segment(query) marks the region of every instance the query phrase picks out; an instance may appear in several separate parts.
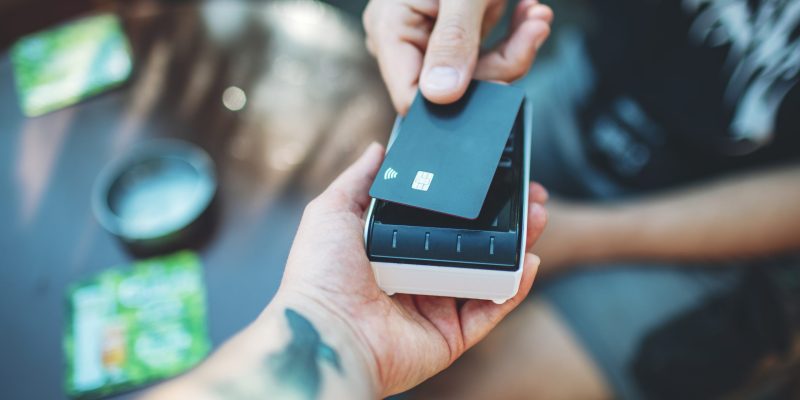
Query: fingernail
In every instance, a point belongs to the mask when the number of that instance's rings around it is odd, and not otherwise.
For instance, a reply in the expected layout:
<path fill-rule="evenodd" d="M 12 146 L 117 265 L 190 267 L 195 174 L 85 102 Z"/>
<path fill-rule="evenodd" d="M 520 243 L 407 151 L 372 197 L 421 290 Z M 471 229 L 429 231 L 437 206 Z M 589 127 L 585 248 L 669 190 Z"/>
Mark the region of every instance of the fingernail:
<path fill-rule="evenodd" d="M 459 72 L 454 68 L 447 66 L 437 66 L 429 69 L 425 75 L 424 85 L 428 90 L 439 91 L 449 91 L 457 88 L 459 81 Z"/>

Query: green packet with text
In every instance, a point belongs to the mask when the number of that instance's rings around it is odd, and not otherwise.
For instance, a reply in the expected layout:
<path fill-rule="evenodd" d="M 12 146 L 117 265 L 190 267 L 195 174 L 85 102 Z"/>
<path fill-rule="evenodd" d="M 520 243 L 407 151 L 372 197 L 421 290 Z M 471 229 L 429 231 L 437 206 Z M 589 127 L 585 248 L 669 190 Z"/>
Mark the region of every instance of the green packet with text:
<path fill-rule="evenodd" d="M 66 362 L 65 389 L 69 397 L 94 398 L 134 388 L 147 383 L 174 376 L 196 365 L 207 355 L 211 347 L 207 334 L 205 292 L 199 258 L 193 252 L 185 251 L 168 256 L 136 262 L 130 267 L 120 267 L 107 270 L 87 281 L 73 286 L 68 293 L 68 321 L 63 342 Z"/>
<path fill-rule="evenodd" d="M 128 79 L 133 69 L 130 47 L 119 20 L 115 15 L 102 14 L 81 19 L 47 30 L 23 37 L 12 46 L 10 55 L 12 62 L 20 105 L 25 115 L 32 117 L 72 105 L 91 96 L 120 85 Z"/>

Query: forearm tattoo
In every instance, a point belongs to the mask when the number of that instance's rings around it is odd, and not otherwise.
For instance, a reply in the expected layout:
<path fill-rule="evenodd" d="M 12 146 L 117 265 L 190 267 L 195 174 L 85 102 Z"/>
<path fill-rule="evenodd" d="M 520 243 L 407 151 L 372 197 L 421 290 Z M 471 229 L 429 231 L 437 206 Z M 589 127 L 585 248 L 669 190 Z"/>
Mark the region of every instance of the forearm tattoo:
<path fill-rule="evenodd" d="M 338 354 L 335 350 L 323 342 L 318 332 L 310 321 L 292 309 L 285 309 L 285 315 L 292 334 L 292 339 L 286 348 L 280 352 L 267 357 L 267 369 L 284 385 L 295 389 L 303 399 L 317 399 L 320 390 L 322 376 L 320 363 L 327 363 L 333 366 L 341 375 L 342 369 Z"/>
<path fill-rule="evenodd" d="M 226 398 L 247 399 L 263 398 L 284 399 L 313 400 L 319 398 L 322 387 L 322 365 L 327 364 L 334 368 L 341 376 L 344 372 L 337 351 L 323 341 L 319 333 L 312 323 L 301 314 L 291 309 L 286 309 L 284 313 L 291 335 L 290 341 L 285 348 L 275 353 L 269 354 L 265 359 L 260 382 L 254 382 L 249 378 L 240 383 L 227 382 L 218 386 L 219 393 Z"/>

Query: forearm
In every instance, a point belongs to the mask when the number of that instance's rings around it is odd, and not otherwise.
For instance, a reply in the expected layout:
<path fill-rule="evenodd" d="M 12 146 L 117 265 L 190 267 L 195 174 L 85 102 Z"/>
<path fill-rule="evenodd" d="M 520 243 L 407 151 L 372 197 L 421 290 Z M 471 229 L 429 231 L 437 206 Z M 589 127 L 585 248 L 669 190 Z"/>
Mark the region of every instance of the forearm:
<path fill-rule="evenodd" d="M 367 399 L 376 397 L 375 372 L 371 370 L 369 361 L 365 359 L 366 352 L 339 319 L 319 307 L 303 307 L 276 301 L 269 306 L 256 321 L 227 342 L 214 354 L 195 370 L 150 392 L 145 399 L 168 399 L 181 398 L 204 399 L 254 399 L 259 398 L 282 399 Z"/>
<path fill-rule="evenodd" d="M 800 166 L 738 176 L 700 187 L 696 187 L 609 207 L 600 215 L 596 215 L 598 231 L 594 233 L 598 238 L 592 247 L 597 259 L 651 259 L 701 261 L 712 261 L 766 256 L 800 248 Z"/>

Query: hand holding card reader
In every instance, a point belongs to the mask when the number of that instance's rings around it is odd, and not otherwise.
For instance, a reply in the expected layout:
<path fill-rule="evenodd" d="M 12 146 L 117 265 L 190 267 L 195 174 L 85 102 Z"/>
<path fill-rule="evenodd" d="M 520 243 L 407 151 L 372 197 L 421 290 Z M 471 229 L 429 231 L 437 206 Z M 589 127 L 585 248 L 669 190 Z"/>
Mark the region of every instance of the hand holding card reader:
<path fill-rule="evenodd" d="M 501 304 L 518 293 L 525 251 L 530 157 L 530 111 L 521 90 L 509 86 L 474 80 L 460 102 L 449 105 L 434 105 L 418 95 L 406 117 L 395 122 L 386 157 L 370 191 L 373 198 L 367 216 L 365 230 L 366 250 L 379 286 L 388 294 L 403 293 L 485 299 Z"/>

